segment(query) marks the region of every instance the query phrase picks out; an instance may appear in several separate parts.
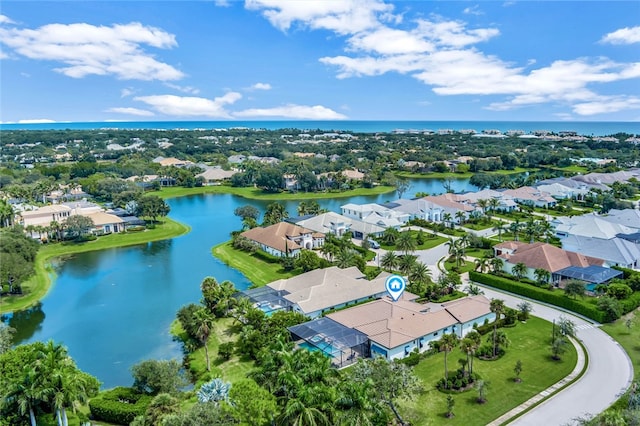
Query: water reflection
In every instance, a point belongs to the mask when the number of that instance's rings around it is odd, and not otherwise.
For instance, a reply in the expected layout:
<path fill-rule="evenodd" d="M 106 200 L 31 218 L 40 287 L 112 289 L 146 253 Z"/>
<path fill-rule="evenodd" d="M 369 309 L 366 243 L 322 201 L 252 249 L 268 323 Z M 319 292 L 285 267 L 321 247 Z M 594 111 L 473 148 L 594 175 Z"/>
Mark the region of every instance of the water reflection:
<path fill-rule="evenodd" d="M 16 331 L 13 337 L 13 344 L 18 345 L 29 340 L 35 333 L 40 331 L 46 315 L 42 309 L 42 303 L 38 302 L 37 304 L 27 309 L 20 311 L 4 315 L 0 319 L 0 320 L 16 330 Z"/>

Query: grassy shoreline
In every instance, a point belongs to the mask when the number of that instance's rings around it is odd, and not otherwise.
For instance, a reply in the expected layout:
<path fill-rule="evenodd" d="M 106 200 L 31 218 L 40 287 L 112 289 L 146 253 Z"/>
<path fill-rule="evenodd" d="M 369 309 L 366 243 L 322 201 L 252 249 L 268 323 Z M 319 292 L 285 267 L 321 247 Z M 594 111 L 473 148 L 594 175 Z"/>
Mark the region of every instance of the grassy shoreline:
<path fill-rule="evenodd" d="M 22 310 L 31 307 L 39 301 L 48 293 L 55 278 L 55 273 L 51 264 L 52 260 L 80 253 L 118 247 L 124 247 L 173 238 L 186 234 L 190 231 L 190 227 L 166 217 L 153 229 L 149 229 L 142 232 L 109 235 L 100 237 L 96 240 L 78 244 L 72 243 L 59 243 L 44 245 L 38 252 L 35 263 L 35 275 L 23 284 L 26 294 L 22 296 L 10 296 L 0 299 L 0 313 L 5 313 Z"/>
<path fill-rule="evenodd" d="M 287 192 L 271 193 L 266 193 L 259 188 L 247 187 L 234 187 L 222 185 L 215 186 L 206 186 L 189 188 L 179 187 L 165 187 L 158 191 L 152 193 L 164 199 L 193 195 L 212 194 L 230 194 L 249 199 L 258 200 L 300 200 L 344 198 L 358 196 L 377 195 L 389 193 L 395 191 L 395 187 L 391 186 L 378 186 L 371 188 L 359 188 L 351 190 L 336 192 L 312 192 L 308 193 L 302 192 L 291 193 Z"/>

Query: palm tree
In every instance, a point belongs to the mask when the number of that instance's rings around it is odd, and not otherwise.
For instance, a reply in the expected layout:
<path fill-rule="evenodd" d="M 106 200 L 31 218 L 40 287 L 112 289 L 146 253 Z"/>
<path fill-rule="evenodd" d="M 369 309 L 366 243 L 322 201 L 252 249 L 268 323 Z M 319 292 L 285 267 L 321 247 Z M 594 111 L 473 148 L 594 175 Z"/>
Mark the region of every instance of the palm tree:
<path fill-rule="evenodd" d="M 202 307 L 202 308 L 195 312 L 194 319 L 197 325 L 196 336 L 200 342 L 204 347 L 205 351 L 206 367 L 207 371 L 210 371 L 210 361 L 208 347 L 208 340 L 213 330 L 213 321 L 214 319 L 206 307 Z"/>
<path fill-rule="evenodd" d="M 351 249 L 347 248 L 343 248 L 338 251 L 336 258 L 336 264 L 340 269 L 344 269 L 356 265 L 356 253 Z"/>
<path fill-rule="evenodd" d="M 550 272 L 542 268 L 536 268 L 534 271 L 534 275 L 536 279 L 539 283 L 543 283 L 543 284 L 548 282 L 551 276 Z"/>
<path fill-rule="evenodd" d="M 18 404 L 19 413 L 22 415 L 29 413 L 31 426 L 37 426 L 36 417 L 34 411 L 34 407 L 41 401 L 45 399 L 45 390 L 41 388 L 38 378 L 43 379 L 32 367 L 33 366 L 25 366 L 21 381 L 13 384 L 5 397 L 5 403 L 9 404 L 14 402 Z"/>
<path fill-rule="evenodd" d="M 383 232 L 382 237 L 382 239 L 385 244 L 390 245 L 394 245 L 399 237 L 399 231 L 394 228 L 388 228 Z"/>
<path fill-rule="evenodd" d="M 518 219 L 515 221 L 510 223 L 508 228 L 510 232 L 514 235 L 514 240 L 519 242 L 518 235 L 521 229 L 521 224 Z"/>
<path fill-rule="evenodd" d="M 452 217 L 451 213 L 447 212 L 442 215 L 442 220 L 446 225 L 447 223 L 451 224 L 452 218 Z"/>
<path fill-rule="evenodd" d="M 384 256 L 382 256 L 380 263 L 383 268 L 389 272 L 390 272 L 397 269 L 399 264 L 399 259 L 397 255 L 392 251 L 387 251 Z"/>
<path fill-rule="evenodd" d="M 465 213 L 461 210 L 455 213 L 455 217 L 460 225 L 464 224 L 466 217 Z"/>
<path fill-rule="evenodd" d="M 498 299 L 492 299 L 490 303 L 490 311 L 494 313 L 496 317 L 494 321 L 493 340 L 493 357 L 497 356 L 496 348 L 497 334 L 497 325 L 501 315 L 505 310 L 504 300 Z"/>
<path fill-rule="evenodd" d="M 490 207 L 491 211 L 494 212 L 497 210 L 500 205 L 500 201 L 499 199 L 494 197 L 494 198 L 489 199 L 488 203 L 488 207 Z"/>
<path fill-rule="evenodd" d="M 0 199 L 0 227 L 8 227 L 12 225 L 14 220 L 15 213 L 12 206 L 4 199 Z"/>
<path fill-rule="evenodd" d="M 502 242 L 502 234 L 505 230 L 505 226 L 504 222 L 500 221 L 492 228 L 492 230 L 497 232 L 498 234 L 499 241 Z"/>
<path fill-rule="evenodd" d="M 415 283 L 421 285 L 427 284 L 431 279 L 431 272 L 428 267 L 424 264 L 420 262 L 416 262 L 411 269 L 408 276 L 410 282 Z"/>
<path fill-rule="evenodd" d="M 415 251 L 417 247 L 417 242 L 412 236 L 410 231 L 406 231 L 400 233 L 396 241 L 396 245 L 397 249 L 401 251 L 406 255 Z"/>
<path fill-rule="evenodd" d="M 485 273 L 486 271 L 489 267 L 489 259 L 487 258 L 477 258 L 475 261 L 475 268 L 474 268 L 477 272 L 478 270 L 482 273 Z"/>
<path fill-rule="evenodd" d="M 399 266 L 398 264 L 399 269 L 404 275 L 408 275 L 413 268 L 417 261 L 417 256 L 407 254 L 405 255 L 400 256 L 399 261 Z"/>
<path fill-rule="evenodd" d="M 524 231 L 526 237 L 528 237 L 530 243 L 534 242 L 535 238 L 538 234 L 538 231 L 537 222 L 532 219 L 534 218 L 532 218 L 526 223 Z"/>
<path fill-rule="evenodd" d="M 482 342 L 482 336 L 477 331 L 473 330 L 468 332 L 465 338 L 470 342 L 467 348 L 470 352 L 471 357 L 470 355 L 469 374 L 472 375 L 473 373 L 473 364 L 475 352 L 478 350 Z"/>
<path fill-rule="evenodd" d="M 493 272 L 497 272 L 503 268 L 504 262 L 501 258 L 497 257 L 495 257 L 490 260 L 490 264 L 493 270 Z"/>
<path fill-rule="evenodd" d="M 447 357 L 448 353 L 452 351 L 457 345 L 459 339 L 457 335 L 453 333 L 449 334 L 444 334 L 439 341 L 439 350 L 444 352 L 444 368 L 445 388 L 448 388 L 448 374 Z"/>
<path fill-rule="evenodd" d="M 519 281 L 527 274 L 528 268 L 524 263 L 520 262 L 515 264 L 512 268 L 512 272 L 513 274 L 517 279 Z"/>
<path fill-rule="evenodd" d="M 476 203 L 479 208 L 480 206 L 483 216 L 486 212 L 486 209 L 488 205 L 488 200 L 486 199 L 478 199 Z"/>

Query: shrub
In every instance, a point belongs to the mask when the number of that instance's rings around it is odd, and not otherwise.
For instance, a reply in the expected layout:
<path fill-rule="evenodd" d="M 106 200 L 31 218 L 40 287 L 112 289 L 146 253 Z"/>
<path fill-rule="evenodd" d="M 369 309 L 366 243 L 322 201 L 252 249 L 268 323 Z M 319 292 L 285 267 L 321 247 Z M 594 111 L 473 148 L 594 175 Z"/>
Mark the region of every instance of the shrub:
<path fill-rule="evenodd" d="M 607 316 L 593 304 L 587 301 L 571 299 L 560 292 L 554 292 L 532 286 L 496 276 L 487 274 L 482 274 L 475 271 L 470 271 L 469 276 L 471 280 L 507 291 L 536 300 L 544 302 L 561 307 L 585 316 L 598 322 L 607 322 Z"/>
<path fill-rule="evenodd" d="M 116 424 L 129 424 L 138 416 L 144 415 L 153 397 L 151 396 L 136 392 L 134 389 L 125 387 L 119 387 L 103 392 L 98 397 L 90 399 L 89 406 L 93 419 Z"/>

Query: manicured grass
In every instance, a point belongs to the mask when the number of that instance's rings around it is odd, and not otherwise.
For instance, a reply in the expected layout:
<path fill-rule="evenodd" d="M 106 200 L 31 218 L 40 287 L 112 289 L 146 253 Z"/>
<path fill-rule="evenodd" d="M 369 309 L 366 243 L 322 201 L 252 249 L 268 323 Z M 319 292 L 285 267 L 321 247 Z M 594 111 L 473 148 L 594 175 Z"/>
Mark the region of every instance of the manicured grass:
<path fill-rule="evenodd" d="M 636 380 L 640 380 L 640 310 L 635 310 L 612 323 L 605 324 L 600 328 L 617 341 L 622 346 L 629 356 L 633 365 L 635 377 Z M 631 320 L 631 328 L 627 329 L 626 322 L 627 318 Z"/>
<path fill-rule="evenodd" d="M 372 188 L 359 188 L 351 190 L 343 191 L 313 192 L 306 193 L 302 192 L 290 193 L 292 192 L 267 193 L 258 188 L 248 187 L 234 187 L 223 185 L 217 186 L 208 186 L 188 188 L 180 187 L 166 187 L 154 193 L 164 199 L 191 195 L 208 194 L 230 194 L 250 199 L 263 200 L 296 200 L 327 199 L 342 198 L 367 195 L 378 195 L 393 192 L 396 187 L 388 186 L 376 186 Z"/>
<path fill-rule="evenodd" d="M 237 250 L 233 248 L 231 242 L 225 242 L 212 248 L 213 255 L 231 267 L 238 270 L 243 274 L 256 286 L 261 286 L 279 279 L 292 277 L 296 275 L 301 271 L 284 271 L 280 263 L 269 263 L 244 251 Z"/>
<path fill-rule="evenodd" d="M 415 373 L 422 381 L 425 391 L 413 400 L 401 403 L 401 410 L 406 419 L 417 425 L 484 425 L 522 403 L 568 375 L 576 365 L 577 353 L 573 345 L 568 345 L 568 350 L 562 357 L 561 361 L 552 361 L 549 342 L 552 324 L 538 318 L 532 318 L 525 323 L 519 323 L 516 327 L 503 329 L 512 343 L 504 356 L 496 361 L 474 360 L 474 372 L 478 373 L 489 385 L 487 389 L 487 403 L 481 404 L 476 403 L 477 391 L 473 390 L 453 395 L 455 402 L 453 412 L 455 416 L 449 420 L 444 416 L 447 410 L 446 395 L 435 389 L 435 384 L 444 374 L 444 355 L 440 353 L 422 360 L 415 368 Z M 464 359 L 465 356 L 458 348 L 448 355 L 449 371 L 458 369 L 458 359 Z M 517 360 L 522 361 L 521 383 L 514 383 L 515 374 L 513 370 Z M 489 338 L 490 332 L 483 339 Z"/>
<path fill-rule="evenodd" d="M 407 178 L 422 179 L 428 178 L 429 179 L 445 179 L 449 178 L 454 179 L 462 179 L 469 178 L 475 174 L 472 172 L 466 172 L 462 173 L 456 172 L 433 172 L 419 173 L 407 171 L 395 172 L 396 176 Z M 520 173 L 537 171 L 539 169 L 517 167 L 512 170 L 500 170 L 485 172 L 487 174 L 501 175 L 520 174 Z"/>
<path fill-rule="evenodd" d="M 475 263 L 473 262 L 467 261 L 465 260 L 458 268 L 457 272 L 460 274 L 471 271 L 475 269 Z M 447 260 L 447 261 L 444 262 L 444 266 L 447 271 L 449 271 L 453 270 L 453 268 L 457 266 L 455 261 L 451 262 Z"/>
<path fill-rule="evenodd" d="M 423 244 L 416 246 L 416 250 L 423 250 L 430 249 L 439 245 L 443 244 L 448 241 L 448 238 L 443 237 L 439 236 L 435 236 L 431 233 L 423 231 L 424 240 Z M 396 245 L 391 245 L 381 244 L 381 248 L 388 251 L 393 250 L 397 250 Z M 415 239 L 415 238 L 419 231 L 410 231 Z"/>
<path fill-rule="evenodd" d="M 188 355 L 189 368 L 195 377 L 202 378 L 196 382 L 196 387 L 209 380 L 216 377 L 220 377 L 224 380 L 232 383 L 245 378 L 255 368 L 253 360 L 247 359 L 243 359 L 234 354 L 227 362 L 220 359 L 218 355 L 218 349 L 221 343 L 237 341 L 240 328 L 233 318 L 219 318 L 214 321 L 213 326 L 213 331 L 207 343 L 210 359 L 210 365 L 211 369 L 208 375 L 206 369 L 206 360 L 204 348 L 200 348 Z M 171 334 L 179 338 L 184 332 L 179 321 L 175 320 L 171 326 Z"/>
<path fill-rule="evenodd" d="M 23 284 L 23 295 L 2 297 L 0 301 L 0 313 L 9 312 L 25 309 L 33 305 L 46 295 L 54 277 L 54 272 L 50 260 L 84 252 L 100 250 L 109 248 L 129 246 L 172 238 L 188 233 L 191 228 L 166 217 L 161 219 L 154 229 L 148 229 L 140 232 L 116 233 L 99 237 L 95 240 L 81 243 L 66 242 L 62 243 L 54 243 L 43 245 L 38 252 L 35 263 L 35 275 Z"/>

